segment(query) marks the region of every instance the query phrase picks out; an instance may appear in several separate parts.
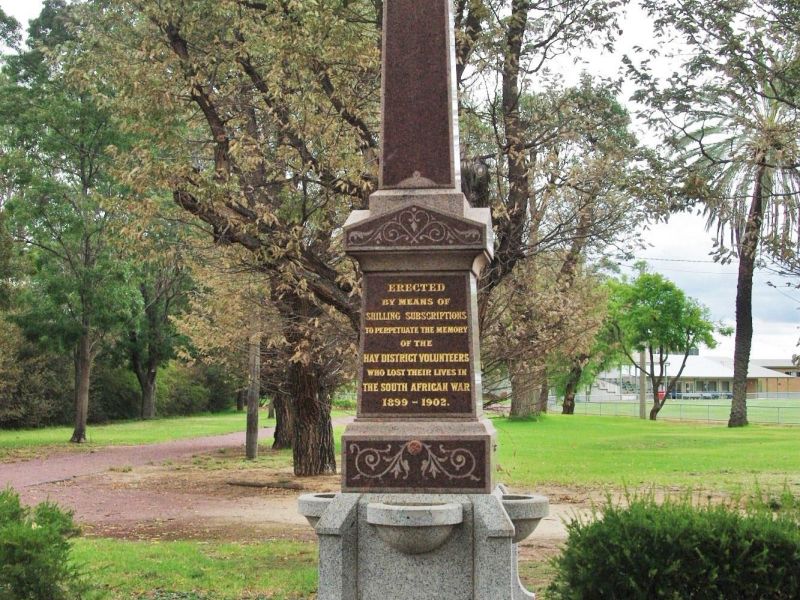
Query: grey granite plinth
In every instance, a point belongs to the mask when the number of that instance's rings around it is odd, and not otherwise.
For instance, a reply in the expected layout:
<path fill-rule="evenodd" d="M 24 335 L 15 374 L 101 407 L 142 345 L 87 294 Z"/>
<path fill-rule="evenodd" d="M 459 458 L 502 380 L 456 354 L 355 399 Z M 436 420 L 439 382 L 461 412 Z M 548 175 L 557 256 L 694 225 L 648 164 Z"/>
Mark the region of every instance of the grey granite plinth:
<path fill-rule="evenodd" d="M 519 583 L 514 524 L 503 505 L 503 492 L 500 487 L 493 494 L 337 494 L 314 527 L 320 539 L 320 564 L 318 600 L 518 600 L 535 598 Z M 450 530 L 431 550 L 419 552 L 419 545 L 406 545 L 417 535 L 423 538 L 446 525 Z M 404 527 L 405 542 L 396 544 L 396 535 L 386 535 L 379 527 Z M 536 496 L 536 515 L 546 515 L 547 500 Z M 319 504 L 304 498 L 299 505 L 302 510 L 318 511 Z"/>

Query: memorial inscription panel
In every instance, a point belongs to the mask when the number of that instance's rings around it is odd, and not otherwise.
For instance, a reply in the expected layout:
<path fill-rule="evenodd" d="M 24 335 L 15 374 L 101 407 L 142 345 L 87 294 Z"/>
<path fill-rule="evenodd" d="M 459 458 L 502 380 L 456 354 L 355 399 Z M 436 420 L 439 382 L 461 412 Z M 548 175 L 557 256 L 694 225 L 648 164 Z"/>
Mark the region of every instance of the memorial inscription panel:
<path fill-rule="evenodd" d="M 426 273 L 412 276 L 370 273 L 364 277 L 363 358 L 360 382 L 360 415 L 414 417 L 473 414 L 473 358 L 470 353 L 469 274 Z"/>

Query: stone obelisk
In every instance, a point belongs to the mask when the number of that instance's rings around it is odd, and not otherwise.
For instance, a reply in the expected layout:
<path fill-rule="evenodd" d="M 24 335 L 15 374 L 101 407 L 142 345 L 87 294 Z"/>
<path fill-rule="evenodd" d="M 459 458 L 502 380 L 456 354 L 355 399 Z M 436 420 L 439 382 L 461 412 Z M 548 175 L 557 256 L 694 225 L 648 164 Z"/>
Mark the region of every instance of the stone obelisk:
<path fill-rule="evenodd" d="M 491 259 L 493 244 L 490 210 L 471 208 L 460 189 L 454 38 L 451 0 L 384 0 L 381 162 L 379 188 L 370 198 L 369 210 L 353 212 L 344 227 L 344 250 L 358 261 L 363 277 L 357 416 L 342 438 L 342 494 L 310 494 L 300 498 L 300 510 L 315 528 L 320 540 L 320 600 L 517 600 L 534 598 L 519 584 L 516 543 L 528 536 L 548 510 L 545 497 L 510 494 L 493 483 L 494 427 L 482 416 L 479 331 L 477 320 L 477 277 Z"/>
<path fill-rule="evenodd" d="M 345 226 L 345 250 L 357 259 L 363 273 L 363 302 L 357 420 L 343 436 L 343 491 L 459 492 L 491 493 L 494 431 L 489 420 L 482 419 L 479 340 L 477 321 L 476 282 L 480 270 L 491 258 L 493 241 L 489 209 L 471 209 L 460 189 L 460 164 L 458 138 L 454 41 L 449 0 L 390 0 L 385 3 L 380 187 L 370 200 L 370 211 L 356 211 Z"/>

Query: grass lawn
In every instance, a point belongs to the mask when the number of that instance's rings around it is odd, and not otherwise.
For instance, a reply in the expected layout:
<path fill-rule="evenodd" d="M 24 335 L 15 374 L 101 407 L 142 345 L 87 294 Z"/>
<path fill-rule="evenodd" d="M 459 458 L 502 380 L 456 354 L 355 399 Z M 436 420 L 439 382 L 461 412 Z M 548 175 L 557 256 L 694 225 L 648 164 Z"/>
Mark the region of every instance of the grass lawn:
<path fill-rule="evenodd" d="M 128 421 L 103 425 L 89 425 L 87 432 L 88 443 L 80 445 L 68 444 L 72 433 L 72 427 L 53 427 L 41 429 L 19 430 L 0 430 L 0 460 L 7 456 L 25 457 L 26 452 L 31 453 L 41 449 L 70 448 L 96 448 L 97 446 L 150 444 L 175 440 L 224 434 L 245 430 L 246 414 L 233 411 L 229 412 L 139 421 Z M 260 418 L 260 424 L 264 427 L 274 426 L 274 420 L 267 420 L 265 411 Z"/>
<path fill-rule="evenodd" d="M 180 417 L 162 418 L 145 421 L 134 420 L 101 425 L 89 425 L 87 429 L 88 446 L 125 445 L 151 444 L 183 439 L 226 434 L 245 430 L 246 420 L 246 412 L 227 411 L 227 412 Z M 48 446 L 76 447 L 68 443 L 74 429 L 70 427 L 50 427 L 39 429 L 11 430 L 0 430 L 0 459 L 4 451 L 19 450 Z M 260 416 L 260 427 L 270 427 L 275 425 L 274 419 L 267 419 L 267 413 L 265 409 Z M 355 411 L 334 410 L 331 418 L 336 419 L 353 415 Z"/>
<path fill-rule="evenodd" d="M 767 486 L 780 486 L 785 483 L 800 490 L 800 428 L 756 425 L 733 429 L 720 425 L 650 421 L 628 418 L 548 415 L 536 421 L 493 420 L 499 433 L 498 479 L 516 486 L 534 488 L 538 484 L 553 483 L 563 485 L 633 487 L 649 485 L 748 492 L 757 483 Z"/>
<path fill-rule="evenodd" d="M 229 600 L 247 598 L 258 598 L 280 600 L 307 598 L 317 589 L 317 545 L 309 542 L 272 541 L 255 544 L 241 544 L 185 541 L 169 542 L 139 542 L 110 539 L 89 539 L 75 539 L 72 554 L 73 558 L 96 588 L 108 593 L 108 599 Z"/>
<path fill-rule="evenodd" d="M 800 491 L 800 428 L 765 426 L 730 429 L 724 426 L 687 423 L 642 421 L 629 418 L 548 415 L 536 421 L 513 421 L 502 418 L 494 419 L 499 443 L 497 480 L 534 491 L 550 485 L 620 488 L 655 485 L 679 492 L 686 489 L 752 492 L 755 483 L 777 488 L 785 483 Z M 207 600 L 276 599 L 293 600 L 311 597 L 316 588 L 316 543 L 275 540 L 249 544 L 187 541 L 132 541 L 98 538 L 76 539 L 73 555 L 78 564 L 82 564 L 88 578 L 112 600 Z M 522 578 L 540 593 L 555 573 L 547 561 L 532 561 L 521 564 Z M 291 451 L 262 453 L 264 467 L 281 467 L 290 465 Z M 210 469 L 237 469 L 239 464 L 213 455 L 195 458 Z M 338 453 L 343 426 L 335 429 Z M 252 468 L 252 463 L 242 462 L 243 467 Z"/>

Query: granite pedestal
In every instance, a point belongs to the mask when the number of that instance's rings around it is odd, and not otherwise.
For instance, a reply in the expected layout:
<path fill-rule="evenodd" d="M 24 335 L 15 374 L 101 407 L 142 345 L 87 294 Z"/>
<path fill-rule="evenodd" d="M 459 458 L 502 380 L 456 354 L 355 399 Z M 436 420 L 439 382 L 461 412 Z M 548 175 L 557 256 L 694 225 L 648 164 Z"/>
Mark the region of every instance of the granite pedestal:
<path fill-rule="evenodd" d="M 518 577 L 515 533 L 522 525 L 529 533 L 547 513 L 547 500 L 539 496 L 529 496 L 524 514 L 526 523 L 512 521 L 504 504 L 502 486 L 490 494 L 339 494 L 318 500 L 316 494 L 301 497 L 300 510 L 316 522 L 315 528 L 320 544 L 320 566 L 318 600 L 518 600 L 535 598 L 521 584 Z M 376 508 L 386 511 L 387 507 L 397 507 L 396 514 L 372 514 Z M 427 509 L 443 508 L 442 515 L 432 514 Z M 429 550 L 432 541 L 441 544 Z M 327 505 L 318 517 L 322 503 Z M 442 536 L 442 528 L 450 530 Z"/>

